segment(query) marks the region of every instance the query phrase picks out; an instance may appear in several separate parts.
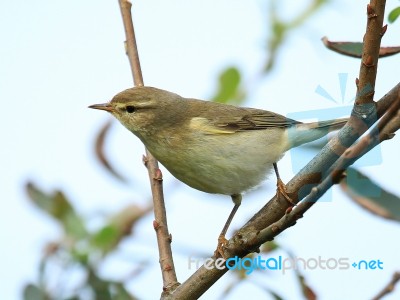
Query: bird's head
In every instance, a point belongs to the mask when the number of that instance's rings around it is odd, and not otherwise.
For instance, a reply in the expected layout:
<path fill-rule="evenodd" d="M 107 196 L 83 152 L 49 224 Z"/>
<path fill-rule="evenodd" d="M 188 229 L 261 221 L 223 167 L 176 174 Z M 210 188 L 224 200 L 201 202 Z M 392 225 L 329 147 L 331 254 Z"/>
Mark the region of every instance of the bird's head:
<path fill-rule="evenodd" d="M 180 113 L 177 113 L 177 108 L 184 106 L 185 100 L 177 94 L 151 87 L 135 87 L 123 91 L 114 96 L 112 100 L 107 103 L 90 105 L 89 108 L 103 110 L 109 112 L 116 118 L 129 130 L 140 137 L 146 133 L 152 133 L 163 128 L 169 124 L 176 123 L 179 118 Z"/>

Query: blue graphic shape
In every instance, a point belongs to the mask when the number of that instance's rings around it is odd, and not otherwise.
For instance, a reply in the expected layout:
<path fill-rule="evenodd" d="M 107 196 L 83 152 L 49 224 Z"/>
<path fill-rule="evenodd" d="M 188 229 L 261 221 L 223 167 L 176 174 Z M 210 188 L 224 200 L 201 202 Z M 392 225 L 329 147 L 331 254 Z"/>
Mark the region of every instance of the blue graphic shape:
<path fill-rule="evenodd" d="M 345 101 L 348 77 L 348 73 L 339 73 L 338 76 L 341 99 L 341 101 L 337 101 L 331 94 L 320 85 L 317 86 L 315 92 L 330 101 L 342 105 L 326 109 L 312 110 L 290 113 L 286 117 L 300 121 L 309 121 L 310 119 L 316 121 L 321 121 L 346 117 L 350 116 L 353 106 L 351 105 L 343 105 L 343 104 L 354 101 L 355 97 L 352 97 L 349 101 Z M 292 171 L 297 174 L 305 165 L 308 162 L 319 152 L 320 148 L 314 146 L 314 152 L 304 146 L 290 149 Z M 354 164 L 355 167 L 361 167 L 378 165 L 382 163 L 381 145 L 379 145 L 365 155 Z M 332 201 L 332 189 L 329 189 L 319 201 L 323 202 Z M 321 145 L 325 145 L 328 141 L 328 137 L 324 137 L 315 142 Z M 371 88 L 368 84 L 360 93 L 367 93 L 371 92 Z M 289 140 L 291 139 L 291 135 L 296 134 L 295 130 L 289 132 Z M 348 180 L 360 180 L 357 178 L 348 178 Z"/>
<path fill-rule="evenodd" d="M 315 91 L 316 93 L 320 95 L 326 99 L 327 99 L 335 103 L 336 103 L 336 101 L 322 86 L 318 85 Z"/>
<path fill-rule="evenodd" d="M 348 77 L 348 73 L 338 73 L 338 77 L 340 92 L 341 97 L 340 101 L 336 100 L 327 90 L 320 85 L 318 85 L 315 91 L 318 94 L 324 98 L 328 100 L 337 104 L 341 104 L 353 102 L 355 100 L 355 96 L 351 97 L 347 102 L 345 99 L 347 87 Z M 360 92 L 362 93 L 366 93 L 370 92 L 370 87 L 369 89 L 368 86 Z"/>
<path fill-rule="evenodd" d="M 344 100 L 347 86 L 348 73 L 340 73 L 338 74 L 339 80 L 340 89 L 341 93 L 341 98 L 343 104 L 346 101 Z"/>

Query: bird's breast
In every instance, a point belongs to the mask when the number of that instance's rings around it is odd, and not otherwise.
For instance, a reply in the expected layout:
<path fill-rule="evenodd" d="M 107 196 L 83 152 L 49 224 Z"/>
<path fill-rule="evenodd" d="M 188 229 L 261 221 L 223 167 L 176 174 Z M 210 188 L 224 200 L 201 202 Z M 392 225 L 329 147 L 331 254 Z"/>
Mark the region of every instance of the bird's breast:
<path fill-rule="evenodd" d="M 205 192 L 231 195 L 241 193 L 258 185 L 264 180 L 272 168 L 272 164 L 282 158 L 283 152 L 282 142 L 283 136 L 283 130 L 268 129 L 264 130 L 226 134 L 196 134 L 180 136 L 169 134 L 145 144 L 153 155 L 179 180 L 194 188 Z"/>

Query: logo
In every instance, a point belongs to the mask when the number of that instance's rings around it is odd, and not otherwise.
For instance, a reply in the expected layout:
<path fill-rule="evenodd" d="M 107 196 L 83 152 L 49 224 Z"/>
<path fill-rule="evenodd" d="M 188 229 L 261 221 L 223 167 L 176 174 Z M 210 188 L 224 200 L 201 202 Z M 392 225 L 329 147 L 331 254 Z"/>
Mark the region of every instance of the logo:
<path fill-rule="evenodd" d="M 328 271 L 335 270 L 352 270 L 372 271 L 383 270 L 383 263 L 380 259 L 364 260 L 366 259 L 356 260 L 352 260 L 348 257 L 328 258 L 324 258 L 321 256 L 308 258 L 296 257 L 287 257 L 285 258 L 280 255 L 276 257 L 263 258 L 263 257 L 259 255 L 254 257 L 247 257 L 241 258 L 237 256 L 228 259 L 218 258 L 214 261 L 212 258 L 202 259 L 188 258 L 188 269 L 191 270 L 194 266 L 197 270 L 202 265 L 209 270 L 216 268 L 222 270 L 226 268 L 230 270 L 245 270 L 248 276 L 256 270 L 261 270 L 280 271 L 283 275 L 292 270 L 300 270 L 304 271 L 311 270 L 324 270 Z"/>
<path fill-rule="evenodd" d="M 336 95 L 330 92 L 321 85 L 318 85 L 315 90 L 315 93 L 324 98 L 322 99 L 329 101 L 331 105 L 331 107 L 324 109 L 301 111 L 288 114 L 286 117 L 300 121 L 308 122 L 308 120 L 312 120 L 316 122 L 341 118 L 348 117 L 350 116 L 355 98 L 355 85 L 351 85 L 354 90 L 352 95 L 347 97 L 348 79 L 348 73 L 338 73 L 338 79 L 339 93 Z M 324 145 L 328 143 L 328 139 L 329 135 L 323 137 L 316 142 L 311 143 L 306 146 L 292 148 L 290 151 L 292 169 L 293 173 L 298 173 L 318 152 Z M 382 158 L 380 144 L 357 161 L 354 165 L 357 168 L 378 165 L 382 163 Z M 330 188 L 319 201 L 323 201 L 328 202 L 332 200 L 332 191 Z M 352 176 L 355 178 L 346 178 L 349 180 L 362 181 L 362 179 Z M 370 88 L 367 87 L 361 92 L 364 93 L 370 92 Z M 293 133 L 289 132 L 289 139 L 293 138 L 292 134 L 296 134 L 296 130 Z M 362 182 L 354 182 L 358 185 L 362 185 Z M 314 147 L 309 145 L 316 145 Z"/>

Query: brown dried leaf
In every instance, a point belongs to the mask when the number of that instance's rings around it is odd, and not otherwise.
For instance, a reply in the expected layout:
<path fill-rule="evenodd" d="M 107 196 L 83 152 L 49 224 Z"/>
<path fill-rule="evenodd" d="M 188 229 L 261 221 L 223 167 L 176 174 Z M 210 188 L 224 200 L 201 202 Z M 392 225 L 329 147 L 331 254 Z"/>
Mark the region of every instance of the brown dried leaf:
<path fill-rule="evenodd" d="M 303 295 L 307 300 L 315 300 L 317 299 L 317 295 L 316 294 L 311 287 L 307 284 L 304 276 L 298 273 L 297 272 L 297 276 L 300 283 Z"/>
<path fill-rule="evenodd" d="M 113 120 L 109 119 L 101 128 L 97 135 L 95 142 L 95 153 L 97 158 L 100 162 L 100 164 L 116 178 L 119 180 L 123 182 L 127 182 L 126 178 L 124 177 L 113 167 L 105 153 L 105 142 L 107 134 L 108 134 L 112 124 Z"/>
<path fill-rule="evenodd" d="M 335 42 L 329 41 L 327 37 L 322 37 L 322 41 L 327 48 L 338 53 L 348 56 L 357 58 L 361 58 L 362 54 L 363 43 L 361 42 Z M 379 57 L 385 57 L 390 56 L 396 54 L 400 52 L 400 47 L 398 46 L 396 47 L 381 47 L 379 53 Z"/>

